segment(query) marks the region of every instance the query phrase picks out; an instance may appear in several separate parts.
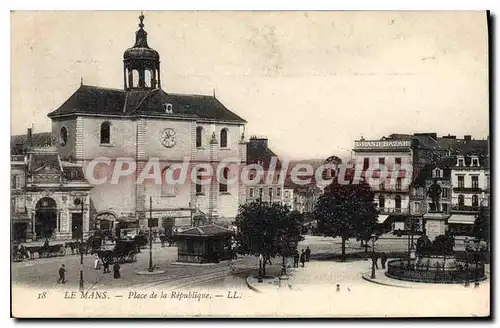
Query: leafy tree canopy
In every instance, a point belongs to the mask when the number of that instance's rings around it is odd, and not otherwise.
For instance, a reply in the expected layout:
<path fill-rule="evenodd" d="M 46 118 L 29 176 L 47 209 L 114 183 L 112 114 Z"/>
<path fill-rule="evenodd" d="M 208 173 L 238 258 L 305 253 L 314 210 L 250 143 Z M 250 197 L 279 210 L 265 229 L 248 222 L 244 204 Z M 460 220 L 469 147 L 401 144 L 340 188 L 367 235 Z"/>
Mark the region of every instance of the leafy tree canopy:
<path fill-rule="evenodd" d="M 265 257 L 275 257 L 276 255 L 287 256 L 296 250 L 298 242 L 303 239 L 301 235 L 301 222 L 302 218 L 300 213 L 290 211 L 288 207 L 279 203 L 268 203 L 257 200 L 253 202 L 241 205 L 237 216 L 233 224 L 237 227 L 237 233 L 235 237 L 238 253 L 243 254 L 249 254 L 257 256 L 261 254 Z"/>
<path fill-rule="evenodd" d="M 318 229 L 324 236 L 339 237 L 346 239 L 354 237 L 366 237 L 377 231 L 377 223 L 378 212 L 374 201 L 374 194 L 367 183 L 362 181 L 358 184 L 339 184 L 335 178 L 330 185 L 325 188 L 324 192 L 319 198 L 314 211 L 314 215 L 318 222 Z"/>

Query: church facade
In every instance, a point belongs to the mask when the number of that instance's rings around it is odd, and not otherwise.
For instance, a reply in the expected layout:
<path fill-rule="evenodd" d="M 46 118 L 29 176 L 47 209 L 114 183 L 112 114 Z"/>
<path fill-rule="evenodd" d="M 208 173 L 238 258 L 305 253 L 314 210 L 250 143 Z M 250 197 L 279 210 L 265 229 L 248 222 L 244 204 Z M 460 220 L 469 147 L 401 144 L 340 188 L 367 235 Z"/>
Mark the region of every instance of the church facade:
<path fill-rule="evenodd" d="M 135 167 L 134 173 L 120 178 L 115 184 L 109 178 L 105 183 L 94 185 L 90 193 L 91 203 L 96 212 L 92 214 L 92 225 L 96 228 L 113 230 L 120 224 L 133 223 L 143 229 L 147 227 L 149 217 L 154 227 L 182 228 L 192 226 L 194 217 L 221 224 L 231 222 L 237 214 L 239 204 L 246 200 L 245 189 L 240 180 L 236 183 L 227 185 L 219 183 L 214 173 L 209 183 L 201 184 L 188 178 L 181 184 L 169 184 L 163 179 L 165 171 L 173 166 L 188 162 L 189 172 L 196 166 L 202 164 L 216 169 L 225 159 L 231 158 L 232 164 L 223 169 L 224 176 L 239 174 L 246 161 L 246 144 L 244 133 L 246 121 L 228 109 L 215 96 L 171 94 L 161 89 L 160 58 L 158 52 L 149 47 L 142 14 L 134 46 L 125 51 L 123 57 L 123 89 L 112 89 L 95 86 L 82 85 L 58 108 L 47 115 L 52 121 L 52 139 L 62 160 L 83 165 L 86 175 L 91 174 L 96 178 L 110 173 L 116 165 L 129 166 L 131 160 Z M 137 176 L 144 170 L 151 159 L 158 159 L 162 180 L 161 184 L 154 183 L 151 178 L 137 184 Z M 98 158 L 106 158 L 110 161 L 94 165 Z"/>

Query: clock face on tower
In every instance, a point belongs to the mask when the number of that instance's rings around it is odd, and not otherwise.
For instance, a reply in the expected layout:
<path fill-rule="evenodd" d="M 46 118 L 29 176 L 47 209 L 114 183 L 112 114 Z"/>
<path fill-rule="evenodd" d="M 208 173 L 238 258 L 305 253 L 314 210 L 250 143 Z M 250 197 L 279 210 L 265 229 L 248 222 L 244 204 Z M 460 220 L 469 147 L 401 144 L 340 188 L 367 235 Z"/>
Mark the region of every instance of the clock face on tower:
<path fill-rule="evenodd" d="M 162 131 L 160 138 L 161 142 L 165 147 L 170 148 L 174 147 L 176 143 L 176 139 L 175 134 L 176 136 L 175 130 L 171 128 L 167 128 Z"/>

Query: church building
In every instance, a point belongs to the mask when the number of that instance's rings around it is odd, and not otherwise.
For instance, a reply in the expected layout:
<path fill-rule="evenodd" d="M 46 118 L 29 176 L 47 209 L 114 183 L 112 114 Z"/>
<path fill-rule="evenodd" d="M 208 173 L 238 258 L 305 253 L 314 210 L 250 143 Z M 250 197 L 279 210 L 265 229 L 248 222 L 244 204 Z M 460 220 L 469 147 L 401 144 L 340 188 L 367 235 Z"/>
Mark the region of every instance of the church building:
<path fill-rule="evenodd" d="M 199 224 L 208 223 L 229 224 L 237 214 L 239 204 L 246 200 L 245 189 L 239 178 L 237 183 L 227 185 L 218 182 L 214 175 L 208 184 L 199 184 L 188 178 L 183 184 L 156 184 L 147 179 L 142 183 L 136 183 L 137 177 L 151 158 L 158 158 L 163 176 L 166 169 L 175 164 L 182 164 L 187 158 L 191 170 L 196 165 L 203 163 L 214 168 L 224 159 L 231 158 L 236 164 L 224 169 L 223 176 L 239 174 L 246 161 L 246 144 L 244 133 L 246 121 L 228 109 L 214 96 L 169 93 L 161 89 L 160 54 L 149 46 L 141 13 L 139 28 L 136 33 L 135 44 L 123 53 L 123 89 L 112 89 L 82 84 L 60 107 L 47 115 L 52 121 L 52 140 L 62 160 L 83 165 L 85 172 L 90 172 L 98 178 L 99 172 L 110 171 L 117 163 L 116 158 L 129 158 L 134 161 L 137 173 L 120 179 L 116 185 L 108 179 L 106 183 L 95 185 L 90 192 L 91 207 L 95 210 L 91 217 L 90 229 L 94 228 L 114 231 L 119 226 L 135 225 L 144 230 L 148 225 L 148 219 L 152 217 L 151 224 L 156 228 L 186 228 L 194 225 L 194 216 Z M 112 160 L 108 165 L 100 164 L 93 170 L 87 170 L 94 160 L 103 156 Z"/>

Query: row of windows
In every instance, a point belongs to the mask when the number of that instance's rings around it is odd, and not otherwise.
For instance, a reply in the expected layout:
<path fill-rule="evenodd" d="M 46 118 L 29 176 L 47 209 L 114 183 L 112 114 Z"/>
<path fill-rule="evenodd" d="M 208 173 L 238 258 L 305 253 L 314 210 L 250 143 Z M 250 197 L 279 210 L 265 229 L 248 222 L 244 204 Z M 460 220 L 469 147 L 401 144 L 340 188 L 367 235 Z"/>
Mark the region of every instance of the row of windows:
<path fill-rule="evenodd" d="M 395 190 L 400 191 L 402 190 L 402 178 L 399 178 L 399 176 L 396 180 Z M 385 182 L 381 182 L 379 185 L 379 190 L 384 190 L 386 189 Z"/>
<path fill-rule="evenodd" d="M 382 195 L 380 195 L 379 198 L 379 208 L 385 208 L 385 197 Z M 398 195 L 396 195 L 395 198 L 395 208 L 401 208 L 401 197 Z"/>
<path fill-rule="evenodd" d="M 220 147 L 224 148 L 228 147 L 228 130 L 227 128 L 223 128 L 220 132 L 220 139 L 219 141 Z M 196 147 L 200 148 L 204 146 L 203 143 L 203 131 L 204 131 L 203 127 L 199 126 L 196 129 Z"/>
<path fill-rule="evenodd" d="M 366 170 L 369 168 L 370 162 L 370 158 L 366 157 L 368 158 L 364 158 L 363 163 L 363 169 Z M 379 159 L 378 157 L 378 164 L 381 165 L 385 165 L 385 159 L 384 157 L 380 157 Z M 396 157 L 395 160 L 395 165 L 401 165 L 401 159 L 400 157 Z"/>
<path fill-rule="evenodd" d="M 478 189 L 479 187 L 479 176 L 475 175 L 472 175 L 471 178 L 471 187 L 475 189 Z M 465 176 L 463 175 L 459 175 L 457 176 L 458 180 L 458 188 L 464 188 L 465 186 Z"/>
<path fill-rule="evenodd" d="M 282 195 L 282 191 L 281 187 L 277 187 L 276 190 L 276 194 L 274 195 L 272 187 L 268 187 L 268 194 L 269 198 L 272 198 L 273 196 L 277 197 L 281 197 Z M 256 197 L 254 188 L 249 188 L 249 197 L 252 198 Z M 264 198 L 263 187 L 259 187 L 261 188 L 258 188 L 259 193 L 258 196 L 260 197 L 261 193 Z M 285 198 L 289 198 L 290 196 L 290 191 L 285 191 L 285 195 L 284 193 Z"/>
<path fill-rule="evenodd" d="M 111 124 L 108 122 L 104 122 L 101 124 L 100 131 L 100 144 L 110 144 L 110 130 Z M 60 130 L 60 144 L 61 146 L 65 146 L 67 144 L 68 140 L 68 131 L 67 129 L 64 125 Z"/>
<path fill-rule="evenodd" d="M 458 198 L 458 209 L 465 209 L 465 199 L 464 195 L 459 195 Z M 479 198 L 477 195 L 473 195 L 471 198 L 472 203 L 472 207 L 479 207 Z M 395 198 L 395 208 L 400 209 L 401 207 L 401 199 L 398 195 Z M 384 196 L 380 196 L 379 199 L 379 208 L 385 208 L 385 200 Z M 419 202 L 415 202 L 414 204 L 414 208 L 417 212 L 421 210 L 421 203 Z M 449 205 L 445 203 L 441 203 L 442 210 L 443 212 L 447 212 L 448 206 Z M 429 203 L 429 208 L 432 208 L 435 204 Z"/>
<path fill-rule="evenodd" d="M 479 159 L 478 157 L 473 157 L 475 156 L 471 157 L 471 161 L 470 165 L 471 167 L 478 166 L 476 167 L 480 166 Z M 460 156 L 457 159 L 457 166 L 465 166 L 465 158 Z"/>
<path fill-rule="evenodd" d="M 465 199 L 464 195 L 460 194 L 459 196 L 458 194 L 458 204 L 459 208 L 465 206 Z M 476 195 L 472 195 L 472 206 L 474 207 L 478 207 L 479 205 L 479 197 Z"/>
<path fill-rule="evenodd" d="M 100 129 L 100 144 L 110 144 L 110 139 L 111 135 L 110 130 L 111 126 L 110 122 L 102 122 Z M 223 128 L 220 132 L 220 147 L 224 148 L 228 147 L 228 128 Z M 203 147 L 203 127 L 198 126 L 196 129 L 196 147 Z M 67 128 L 63 126 L 60 132 L 60 142 L 62 146 L 66 146 L 68 139 L 68 133 Z"/>

